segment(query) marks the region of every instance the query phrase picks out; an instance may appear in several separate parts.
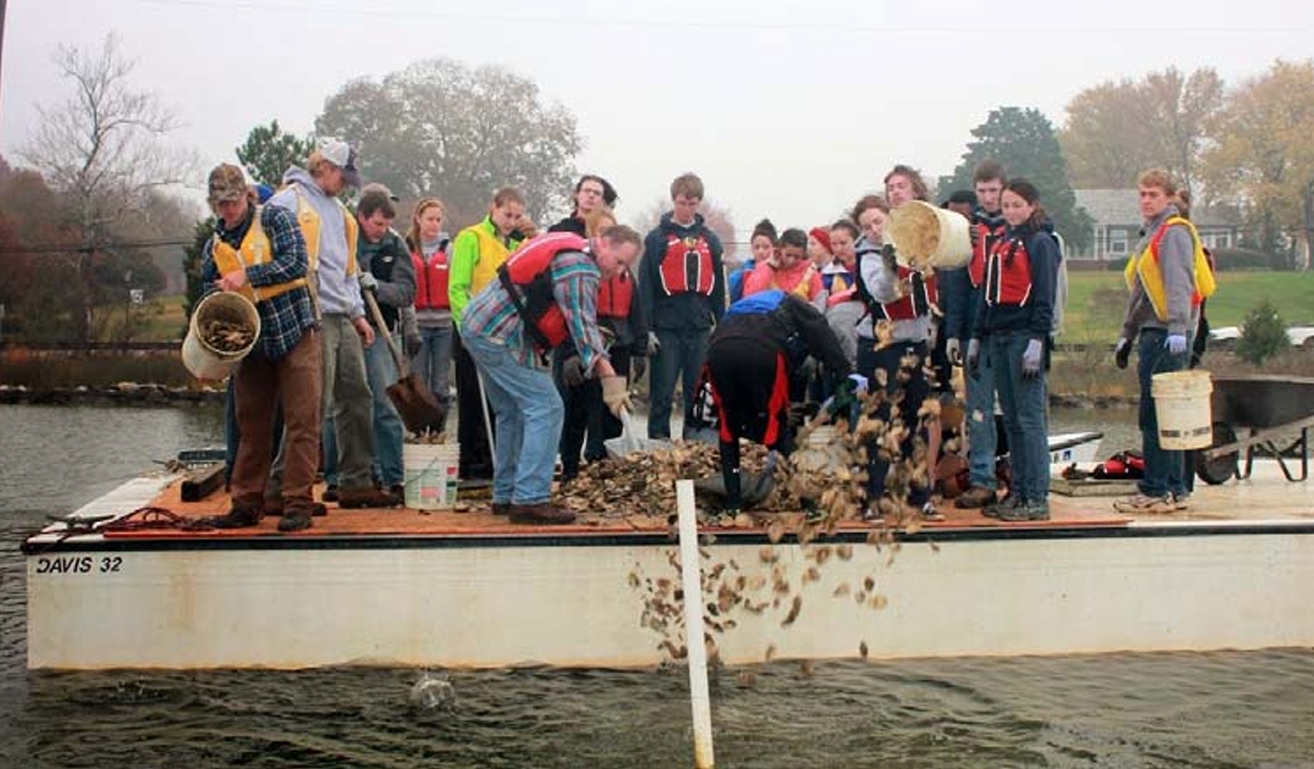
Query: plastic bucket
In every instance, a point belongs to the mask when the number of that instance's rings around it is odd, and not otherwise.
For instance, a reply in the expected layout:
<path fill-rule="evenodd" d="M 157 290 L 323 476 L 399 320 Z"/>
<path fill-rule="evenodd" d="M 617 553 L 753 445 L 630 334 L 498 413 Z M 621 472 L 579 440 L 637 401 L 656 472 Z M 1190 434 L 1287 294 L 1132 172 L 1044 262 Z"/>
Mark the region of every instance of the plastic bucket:
<path fill-rule="evenodd" d="M 201 300 L 193 311 L 188 332 L 182 347 L 182 359 L 186 368 L 199 379 L 221 380 L 231 374 L 258 341 L 261 327 L 259 314 L 254 304 L 243 295 L 230 292 L 217 292 L 208 295 Z M 202 338 L 200 329 L 205 323 L 221 321 L 248 328 L 253 332 L 250 343 L 240 350 L 222 350 L 214 347 Z"/>
<path fill-rule="evenodd" d="M 406 507 L 419 510 L 451 509 L 456 504 L 459 463 L 459 444 L 419 444 L 405 443 L 403 448 L 404 502 Z"/>
<path fill-rule="evenodd" d="M 885 228 L 885 235 L 894 246 L 900 259 L 918 268 L 930 266 L 939 269 L 949 269 L 964 266 L 972 255 L 970 224 L 966 218 L 955 212 L 935 207 L 922 201 L 910 201 L 892 210 Z"/>
<path fill-rule="evenodd" d="M 1205 448 L 1212 444 L 1211 380 L 1209 371 L 1193 370 L 1155 374 L 1152 378 L 1152 391 L 1158 424 L 1159 445 L 1164 449 L 1177 450 Z"/>
<path fill-rule="evenodd" d="M 822 425 L 812 429 L 805 439 L 802 446 L 792 455 L 791 460 L 795 467 L 801 470 L 815 472 L 836 471 L 848 464 L 848 451 L 838 427 L 831 425 Z"/>

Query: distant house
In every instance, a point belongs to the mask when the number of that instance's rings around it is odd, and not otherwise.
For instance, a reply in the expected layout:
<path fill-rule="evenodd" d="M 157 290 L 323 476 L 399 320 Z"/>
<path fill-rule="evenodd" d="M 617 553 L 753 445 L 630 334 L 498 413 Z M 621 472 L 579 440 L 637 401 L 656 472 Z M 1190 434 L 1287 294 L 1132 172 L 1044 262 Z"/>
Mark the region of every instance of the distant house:
<path fill-rule="evenodd" d="M 1070 254 L 1070 258 L 1102 261 L 1125 259 L 1138 242 L 1143 221 L 1138 208 L 1138 190 L 1134 189 L 1074 189 L 1077 206 L 1084 209 L 1094 220 L 1091 244 L 1084 252 Z M 1192 213 L 1192 219 L 1205 246 L 1213 250 L 1235 247 L 1239 238 L 1240 219 L 1232 209 L 1195 208 Z"/>

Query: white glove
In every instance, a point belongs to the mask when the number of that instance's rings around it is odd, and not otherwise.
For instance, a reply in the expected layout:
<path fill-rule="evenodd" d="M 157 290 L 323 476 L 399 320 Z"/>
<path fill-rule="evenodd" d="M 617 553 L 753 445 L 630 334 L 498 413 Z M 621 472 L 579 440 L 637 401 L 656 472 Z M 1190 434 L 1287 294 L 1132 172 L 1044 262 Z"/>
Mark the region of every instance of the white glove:
<path fill-rule="evenodd" d="M 647 353 L 648 357 L 654 356 L 661 348 L 661 344 L 655 332 L 651 331 L 648 332 Z"/>
<path fill-rule="evenodd" d="M 358 278 L 361 289 L 377 293 L 378 283 L 377 279 L 370 272 L 361 272 Z"/>
<path fill-rule="evenodd" d="M 945 346 L 946 356 L 953 365 L 959 366 L 963 365 L 962 353 L 960 340 L 955 338 L 948 338 Z"/>
<path fill-rule="evenodd" d="M 869 383 L 868 378 L 859 374 L 853 373 L 848 376 L 848 380 L 854 384 L 854 394 L 861 395 L 868 393 Z"/>

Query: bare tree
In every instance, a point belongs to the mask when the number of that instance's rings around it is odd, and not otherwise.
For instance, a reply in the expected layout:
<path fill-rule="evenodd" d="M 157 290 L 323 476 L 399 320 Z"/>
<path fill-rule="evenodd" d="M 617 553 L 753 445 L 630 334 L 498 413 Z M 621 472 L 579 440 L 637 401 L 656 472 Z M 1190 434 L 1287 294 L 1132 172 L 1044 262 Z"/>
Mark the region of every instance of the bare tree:
<path fill-rule="evenodd" d="M 129 79 L 137 63 L 122 56 L 117 35 L 109 34 L 98 51 L 87 52 L 76 47 L 58 46 L 53 59 L 62 77 L 73 85 L 73 93 L 66 101 L 50 107 L 39 106 L 40 126 L 20 155 L 40 172 L 51 186 L 69 200 L 70 213 L 82 236 L 77 266 L 82 288 L 82 312 L 77 327 L 79 339 L 90 342 L 93 329 L 94 283 L 93 262 L 111 227 L 130 215 L 143 210 L 157 188 L 186 182 L 196 167 L 191 155 L 171 148 L 162 141 L 164 135 L 180 126 L 175 113 L 162 105 L 154 93 L 133 89 Z"/>

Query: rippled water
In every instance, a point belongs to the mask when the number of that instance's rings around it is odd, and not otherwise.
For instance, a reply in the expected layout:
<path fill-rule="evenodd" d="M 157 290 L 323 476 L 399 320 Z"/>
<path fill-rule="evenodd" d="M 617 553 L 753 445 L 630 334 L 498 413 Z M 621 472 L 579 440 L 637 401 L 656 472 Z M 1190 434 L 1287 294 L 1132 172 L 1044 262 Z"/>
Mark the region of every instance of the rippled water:
<path fill-rule="evenodd" d="M 25 670 L 23 563 L 16 545 L 48 513 L 66 512 L 183 447 L 217 443 L 219 420 L 215 409 L 133 409 L 0 407 L 0 757 L 1 766 L 77 767 L 344 766 L 377 767 L 676 767 L 693 765 L 686 680 L 681 670 L 638 671 L 519 669 L 474 672 L 397 669 L 330 669 L 290 673 L 267 671 L 32 673 Z M 788 662 L 720 671 L 711 686 L 718 767 L 939 767 L 943 766 L 1292 767 L 1314 764 L 1314 650 L 1280 650 L 1267 652 L 820 663 L 811 674 Z M 426 675 L 449 681 L 451 697 L 428 709 L 412 703 L 411 688 Z M 1054 415 L 1055 429 L 1089 425 L 1090 412 Z"/>

